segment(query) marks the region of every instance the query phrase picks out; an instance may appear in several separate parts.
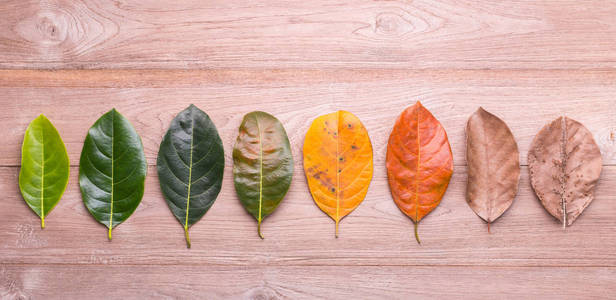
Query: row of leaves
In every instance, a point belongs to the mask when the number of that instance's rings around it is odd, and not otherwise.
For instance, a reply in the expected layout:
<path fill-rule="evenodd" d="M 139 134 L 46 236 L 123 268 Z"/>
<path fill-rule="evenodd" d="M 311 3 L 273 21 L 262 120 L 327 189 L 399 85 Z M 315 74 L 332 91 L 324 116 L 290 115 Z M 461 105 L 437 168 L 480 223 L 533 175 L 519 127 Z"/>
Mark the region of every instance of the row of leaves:
<path fill-rule="evenodd" d="M 221 188 L 224 166 L 224 149 L 216 127 L 206 113 L 192 105 L 174 117 L 160 145 L 157 161 L 158 176 L 164 197 L 170 209 L 185 230 L 186 246 L 190 247 L 189 228 L 204 216 L 215 201 Z M 94 122 L 85 140 L 79 164 L 79 183 L 84 204 L 97 221 L 108 227 L 108 236 L 111 241 L 112 229 L 123 222 L 135 211 L 143 196 L 147 165 L 140 137 L 127 119 L 113 109 Z M 338 111 L 316 118 L 306 134 L 303 150 L 304 171 L 314 202 L 335 221 L 337 238 L 339 221 L 352 212 L 364 199 L 373 176 L 373 150 L 367 131 L 358 118 L 349 112 Z M 395 123 L 388 142 L 386 164 L 390 189 L 395 203 L 415 224 L 415 237 L 418 243 L 417 223 L 439 205 L 453 173 L 453 158 L 446 132 L 440 123 L 419 101 L 402 112 Z M 592 201 L 595 186 L 601 171 L 601 155 L 591 133 L 580 123 L 562 116 L 547 125 L 534 138 L 528 157 L 531 183 L 539 199 L 547 211 L 566 225 L 570 225 Z M 260 227 L 263 219 L 273 212 L 287 193 L 292 179 L 294 163 L 287 134 L 281 122 L 272 115 L 256 111 L 244 116 L 233 151 L 233 171 L 235 188 L 242 205 L 257 221 L 258 235 L 263 238 Z M 472 210 L 489 225 L 503 214 L 511 205 L 517 192 L 520 172 L 518 147 L 511 131 L 501 119 L 480 108 L 469 118 L 466 129 L 468 174 L 467 201 Z M 69 159 L 60 135 L 48 119 L 41 115 L 30 124 L 25 134 L 22 150 L 22 166 L 19 178 L 20 189 L 27 204 L 40 216 L 43 228 L 45 218 L 59 201 L 67 185 L 69 176 Z"/>

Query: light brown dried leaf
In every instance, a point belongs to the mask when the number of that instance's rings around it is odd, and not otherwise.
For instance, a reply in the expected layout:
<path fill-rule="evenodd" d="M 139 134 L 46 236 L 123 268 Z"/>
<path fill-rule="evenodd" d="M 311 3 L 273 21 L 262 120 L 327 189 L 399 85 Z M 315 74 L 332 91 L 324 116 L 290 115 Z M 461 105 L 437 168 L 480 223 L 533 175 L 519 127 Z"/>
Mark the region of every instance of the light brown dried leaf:
<path fill-rule="evenodd" d="M 591 134 L 581 123 L 566 117 L 560 117 L 541 129 L 533 141 L 528 156 L 530 177 L 533 188 L 544 208 L 553 216 L 562 222 L 564 227 L 571 225 L 594 198 L 594 188 L 600 176 L 602 165 L 601 153 Z"/>
<path fill-rule="evenodd" d="M 507 125 L 499 118 L 480 107 L 469 119 L 466 126 L 468 175 L 467 188 L 467 201 L 472 210 L 481 218 L 488 223 L 488 232 L 490 223 L 497 219 L 511 206 L 517 192 L 520 172 L 518 147 L 513 135 Z"/>

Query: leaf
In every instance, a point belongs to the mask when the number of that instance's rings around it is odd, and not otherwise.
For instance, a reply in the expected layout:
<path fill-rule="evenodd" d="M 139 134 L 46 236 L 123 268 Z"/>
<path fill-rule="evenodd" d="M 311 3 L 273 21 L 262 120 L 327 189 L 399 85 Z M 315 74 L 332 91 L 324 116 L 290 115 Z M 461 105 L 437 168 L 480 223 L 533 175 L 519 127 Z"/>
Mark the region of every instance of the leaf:
<path fill-rule="evenodd" d="M 571 225 L 594 198 L 594 188 L 600 176 L 602 165 L 601 153 L 591 134 L 581 123 L 566 117 L 560 117 L 542 128 L 533 140 L 528 155 L 528 159 L 531 184 L 541 203 L 550 214 L 562 222 L 564 229 L 567 225 Z"/>
<path fill-rule="evenodd" d="M 451 150 L 445 130 L 440 123 L 421 103 L 417 102 L 416 104 L 406 109 L 398 118 L 389 137 L 386 162 L 389 185 L 394 201 L 402 212 L 406 214 L 414 223 L 416 241 L 420 243 L 417 231 L 417 225 L 421 219 L 438 206 L 447 188 L 453 172 L 453 159 Z"/>
<path fill-rule="evenodd" d="M 264 238 L 260 229 L 262 220 L 274 211 L 286 194 L 291 183 L 293 172 L 293 159 L 289 141 L 285 129 L 278 119 L 271 115 L 264 112 L 256 111 L 245 115 L 239 128 L 239 132 L 233 152 L 234 164 L 233 169 L 235 188 L 242 205 L 258 222 L 257 230 L 260 237 Z"/>
<path fill-rule="evenodd" d="M 147 166 L 140 137 L 127 119 L 114 109 L 113 109 L 98 119 L 88 131 L 81 154 L 79 170 L 79 183 L 84 204 L 96 220 L 108 227 L 108 236 L 110 241 L 112 229 L 130 217 L 141 201 L 143 195 Z"/>
<path fill-rule="evenodd" d="M 472 210 L 488 224 L 488 232 L 491 223 L 502 215 L 512 204 L 518 189 L 520 172 L 518 147 L 514 137 L 509 128 L 502 120 L 480 107 L 468 120 L 466 130 L 468 176 L 467 181 L 467 201 Z"/>
<path fill-rule="evenodd" d="M 47 118 L 42 114 L 32 121 L 26 130 L 22 147 L 22 153 L 21 168 L 19 176 L 19 184 L 22 196 L 28 205 L 41 219 L 41 228 L 45 228 L 45 218 L 51 211 L 59 201 L 65 190 L 69 179 L 69 160 L 65 146 L 57 130 Z"/>
<path fill-rule="evenodd" d="M 162 192 L 171 211 L 184 228 L 187 247 L 191 246 L 188 229 L 203 217 L 215 201 L 221 189 L 224 167 L 224 151 L 221 140 L 216 127 L 207 114 L 195 106 L 191 105 L 173 119 L 168 130 L 161 143 L 157 160 L 158 174 Z"/>
<path fill-rule="evenodd" d="M 338 236 L 338 225 L 341 219 L 353 211 L 363 200 L 366 194 L 373 175 L 373 161 L 372 146 L 367 131 L 358 118 L 348 111 L 338 111 L 316 118 L 313 122 L 306 135 L 303 148 L 304 170 L 313 199 L 320 209 L 330 216 L 335 222 L 336 226 L 335 235 Z"/>

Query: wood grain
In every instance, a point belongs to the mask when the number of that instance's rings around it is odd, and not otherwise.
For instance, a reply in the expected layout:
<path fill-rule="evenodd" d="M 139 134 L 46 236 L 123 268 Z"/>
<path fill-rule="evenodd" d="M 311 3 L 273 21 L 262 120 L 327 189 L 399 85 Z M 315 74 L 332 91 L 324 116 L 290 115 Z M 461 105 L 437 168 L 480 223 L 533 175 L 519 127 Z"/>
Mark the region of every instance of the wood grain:
<path fill-rule="evenodd" d="M 375 157 L 384 157 L 387 139 L 396 118 L 404 108 L 420 100 L 444 126 L 448 133 L 456 165 L 465 165 L 465 140 L 464 129 L 468 117 L 480 106 L 502 118 L 511 128 L 519 146 L 522 164 L 526 166 L 526 153 L 535 134 L 547 123 L 561 115 L 566 115 L 583 123 L 593 134 L 601 149 L 604 163 L 608 165 L 616 165 L 616 108 L 614 96 L 616 92 L 616 72 L 598 71 L 539 72 L 529 71 L 509 71 L 502 74 L 487 71 L 427 72 L 401 71 L 389 73 L 385 70 L 357 74 L 350 70 L 339 73 L 335 72 L 303 70 L 295 73 L 291 70 L 281 71 L 220 70 L 191 72 L 194 76 L 166 71 L 153 82 L 137 79 L 142 71 L 114 72 L 107 78 L 106 71 L 66 71 L 44 72 L 49 75 L 47 79 L 39 80 L 43 75 L 30 71 L 17 72 L 0 81 L 3 108 L 0 112 L 0 126 L 8 131 L 0 148 L 0 166 L 19 166 L 21 144 L 26 125 L 40 113 L 44 113 L 56 126 L 65 142 L 72 165 L 78 165 L 78 160 L 87 130 L 103 113 L 115 107 L 132 122 L 143 139 L 147 161 L 154 165 L 160 141 L 172 118 L 192 102 L 209 114 L 219 129 L 229 163 L 231 150 L 243 115 L 254 110 L 264 110 L 278 117 L 286 127 L 293 149 L 294 157 L 298 158 L 305 133 L 313 119 L 322 114 L 340 109 L 348 110 L 358 116 L 369 132 L 374 147 Z M 80 85 L 72 86 L 80 80 Z M 39 81 L 42 87 L 35 86 Z"/>
<path fill-rule="evenodd" d="M 418 1 L 320 0 L 306 1 L 178 0 L 170 7 L 167 2 L 154 0 L 142 1 L 47 0 L 39 1 L 6 0 L 0 8 L 0 68 L 204 68 L 237 67 L 342 67 L 384 66 L 396 68 L 527 69 L 613 68 L 616 58 L 613 46 L 616 42 L 616 4 L 610 1 L 595 0 L 583 1 L 568 0 L 554 1 L 490 1 L 422 0 Z"/>
<path fill-rule="evenodd" d="M 489 268 L 475 267 L 416 267 L 412 269 L 405 267 L 346 267 L 318 266 L 298 267 L 210 266 L 206 268 L 199 266 L 107 266 L 103 267 L 74 265 L 58 266 L 31 266 L 9 265 L 0 268 L 0 297 L 6 298 L 83 299 L 153 299 L 166 298 L 191 299 L 195 298 L 220 299 L 351 299 L 407 299 L 410 293 L 414 299 L 447 299 L 484 298 L 513 299 L 527 298 L 542 299 L 584 299 L 591 295 L 596 299 L 610 299 L 613 295 L 613 286 L 616 282 L 616 268 L 606 267 L 566 267 L 532 268 L 493 267 Z M 423 288 L 409 291 L 409 283 Z M 443 281 L 457 273 L 457 280 Z M 57 280 L 59 273 L 64 280 Z"/>
<path fill-rule="evenodd" d="M 420 268 L 442 277 L 441 283 L 466 282 L 468 272 L 498 286 L 505 283 L 488 274 L 503 266 L 515 276 L 529 276 L 524 270 L 557 276 L 553 284 L 579 275 L 566 270 L 576 267 L 597 282 L 592 294 L 599 297 L 612 282 L 598 279 L 616 268 L 614 225 L 616 185 L 615 144 L 616 88 L 613 84 L 616 72 L 604 70 L 540 71 L 528 70 L 493 71 L 489 70 L 426 71 L 375 69 L 364 70 L 266 69 L 169 70 L 138 70 L 0 71 L 0 124 L 5 138 L 0 147 L 0 189 L 5 197 L 0 202 L 0 264 L 22 275 L 12 286 L 27 284 L 33 275 L 28 270 L 65 273 L 74 277 L 112 266 L 126 271 L 136 269 L 153 274 L 144 279 L 144 286 L 159 288 L 162 282 L 195 288 L 193 284 L 170 279 L 168 268 L 190 268 L 195 265 L 204 266 L 198 278 L 209 280 L 253 269 L 238 288 L 199 286 L 197 294 L 252 298 L 250 286 L 257 285 L 265 272 L 293 271 L 269 281 L 278 285 L 304 273 L 326 281 L 333 276 L 351 277 L 354 273 L 385 269 L 394 274 Z M 597 198 L 574 225 L 563 232 L 557 221 L 544 211 L 530 189 L 527 167 L 523 168 L 519 193 L 510 210 L 492 226 L 493 234 L 488 234 L 483 223 L 465 203 L 464 126 L 469 115 L 480 105 L 500 116 L 510 126 L 521 150 L 521 164 L 526 165 L 526 154 L 532 138 L 543 125 L 563 113 L 584 123 L 595 135 L 606 165 L 597 190 Z M 160 141 L 172 117 L 192 102 L 208 112 L 219 129 L 226 152 L 227 164 L 220 197 L 206 216 L 192 228 L 193 249 L 185 249 L 182 230 L 168 210 L 160 192 L 154 164 Z M 95 222 L 83 206 L 77 185 L 78 159 L 88 126 L 114 106 L 133 123 L 143 140 L 149 165 L 145 199 L 132 217 L 117 228 L 113 243 L 107 241 L 104 227 Z M 332 221 L 313 204 L 301 169 L 301 148 L 306 130 L 316 116 L 338 109 L 350 110 L 360 118 L 370 134 L 374 149 L 374 177 L 366 198 L 355 212 L 341 222 L 341 238 L 335 239 L 331 231 Z M 420 98 L 447 129 L 454 155 L 454 177 L 441 205 L 423 221 L 420 231 L 424 244 L 418 247 L 412 240 L 412 223 L 395 206 L 388 191 L 384 163 L 387 138 L 397 114 Z M 278 210 L 263 224 L 264 242 L 254 234 L 254 221 L 242 208 L 231 183 L 231 149 L 243 114 L 255 110 L 266 110 L 281 119 L 289 135 L 296 163 L 293 184 Z M 47 228 L 40 230 L 36 216 L 27 208 L 18 192 L 19 150 L 26 125 L 40 113 L 44 113 L 55 123 L 67 145 L 73 167 L 67 193 L 47 219 Z M 276 289 L 272 297 L 310 298 L 330 294 L 333 288 L 319 289 L 319 282 L 309 281 L 300 294 L 287 294 L 288 287 Z M 64 289 L 64 279 L 51 280 L 53 287 L 47 295 L 39 289 L 27 292 L 33 295 L 93 296 L 93 290 Z M 389 283 L 398 288 L 381 295 L 404 296 L 405 277 L 381 275 L 369 287 Z M 121 285 L 121 291 L 106 287 L 105 292 L 117 297 L 134 295 L 131 286 Z M 421 289 L 422 296 L 443 297 L 442 289 Z M 492 296 L 495 290 L 474 288 L 473 295 Z M 340 271 L 327 273 L 308 271 L 336 266 Z M 364 280 L 349 284 L 359 296 Z M 185 295 L 176 288 L 170 288 L 162 295 Z M 543 284 L 528 287 L 542 296 Z M 345 290 L 331 294 L 331 298 L 347 297 Z M 452 291 L 450 296 L 469 297 Z"/>
<path fill-rule="evenodd" d="M 191 228 L 192 249 L 185 249 L 183 230 L 168 209 L 159 188 L 155 167 L 149 167 L 144 199 L 133 216 L 114 230 L 114 241 L 108 242 L 105 228 L 90 217 L 81 200 L 77 179 L 78 168 L 72 168 L 69 186 L 63 199 L 46 219 L 46 228 L 41 231 L 38 220 L 23 202 L 17 191 L 18 167 L 0 167 L 1 184 L 6 196 L 0 203 L 0 211 L 4 230 L 0 234 L 3 245 L 0 249 L 1 262 L 13 264 L 110 264 L 280 266 L 298 265 L 379 266 L 389 265 L 400 266 L 468 265 L 480 266 L 616 266 L 616 239 L 613 233 L 616 195 L 616 167 L 606 167 L 598 187 L 595 201 L 585 211 L 574 225 L 563 231 L 559 223 L 543 209 L 530 188 L 527 167 L 523 168 L 519 194 L 512 206 L 491 228 L 492 234 L 488 233 L 484 222 L 475 215 L 464 200 L 466 177 L 465 167 L 456 167 L 448 190 L 440 206 L 422 222 L 420 230 L 423 244 L 419 247 L 413 240 L 412 222 L 398 210 L 389 194 L 383 160 L 375 158 L 375 175 L 364 202 L 340 224 L 342 233 L 337 240 L 332 233 L 333 221 L 320 211 L 311 198 L 298 161 L 290 190 L 278 209 L 261 225 L 266 239 L 262 241 L 254 232 L 255 221 L 241 206 L 233 188 L 231 167 L 227 165 L 220 197 L 201 221 Z"/>
<path fill-rule="evenodd" d="M 241 0 L 115 1 L 75 0 L 5 0 L 0 10 L 0 153 L 0 299 L 141 299 L 145 298 L 254 299 L 408 299 L 611 299 L 616 276 L 616 116 L 616 3 L 611 1 L 549 1 L 370 0 L 252 1 Z M 208 113 L 218 127 L 227 154 L 222 192 L 210 211 L 191 230 L 193 249 L 185 249 L 183 230 L 164 203 L 154 166 L 160 141 L 172 118 L 192 102 Z M 87 130 L 95 120 L 114 106 L 128 118 L 142 137 L 149 166 L 144 199 L 133 216 L 115 229 L 113 243 L 107 240 L 105 228 L 92 218 L 83 205 L 77 184 L 78 160 Z M 374 177 L 364 202 L 341 223 L 341 238 L 334 239 L 331 220 L 312 202 L 302 170 L 301 149 L 307 129 L 315 117 L 340 109 L 348 110 L 359 117 L 369 132 L 374 147 Z M 384 163 L 387 139 L 397 115 L 419 99 L 447 129 L 454 156 L 454 176 L 440 206 L 423 220 L 420 229 L 423 244 L 419 247 L 412 238 L 412 222 L 397 209 L 388 190 Z M 563 114 L 583 123 L 593 134 L 601 150 L 604 167 L 594 201 L 573 225 L 565 230 L 541 207 L 528 182 L 527 154 L 533 137 L 546 123 Z M 296 166 L 290 191 L 275 213 L 263 223 L 264 241 L 254 234 L 255 222 L 240 205 L 232 185 L 231 152 L 243 114 L 260 109 L 279 117 L 289 134 Z M 468 118 L 480 105 L 508 123 L 518 143 L 522 168 L 519 192 L 510 209 L 491 226 L 492 234 L 465 203 L 466 172 L 464 127 Z M 19 194 L 17 180 L 23 134 L 29 122 L 43 112 L 57 127 L 67 146 L 72 167 L 68 190 L 47 219 L 44 231 Z"/>

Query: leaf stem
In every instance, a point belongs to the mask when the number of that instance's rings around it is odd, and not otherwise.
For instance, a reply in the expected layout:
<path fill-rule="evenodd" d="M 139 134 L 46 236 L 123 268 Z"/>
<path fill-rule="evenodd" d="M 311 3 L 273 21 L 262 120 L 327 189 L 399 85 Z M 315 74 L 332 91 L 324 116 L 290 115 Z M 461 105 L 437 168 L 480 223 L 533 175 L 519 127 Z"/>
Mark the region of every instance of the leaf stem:
<path fill-rule="evenodd" d="M 44 214 L 41 218 L 41 229 L 44 229 L 45 227 L 45 223 Z"/>
<path fill-rule="evenodd" d="M 112 239 L 112 227 L 110 226 L 108 230 L 108 238 L 110 242 Z"/>
<path fill-rule="evenodd" d="M 490 222 L 487 222 L 487 228 L 489 235 L 491 233 L 490 230 Z"/>
<path fill-rule="evenodd" d="M 186 225 L 184 228 L 185 232 L 185 236 L 187 245 L 187 248 L 191 249 L 191 244 L 189 235 L 188 228 Z"/>
<path fill-rule="evenodd" d="M 418 226 L 417 222 L 414 222 L 414 232 L 416 240 L 418 244 L 421 244 L 418 234 Z"/>
<path fill-rule="evenodd" d="M 339 226 L 339 220 L 336 220 L 335 223 L 335 237 L 338 238 Z"/>
<path fill-rule="evenodd" d="M 264 237 L 261 232 L 261 220 L 259 220 L 258 222 L 257 231 L 258 229 L 258 234 L 261 239 L 264 239 Z"/>

